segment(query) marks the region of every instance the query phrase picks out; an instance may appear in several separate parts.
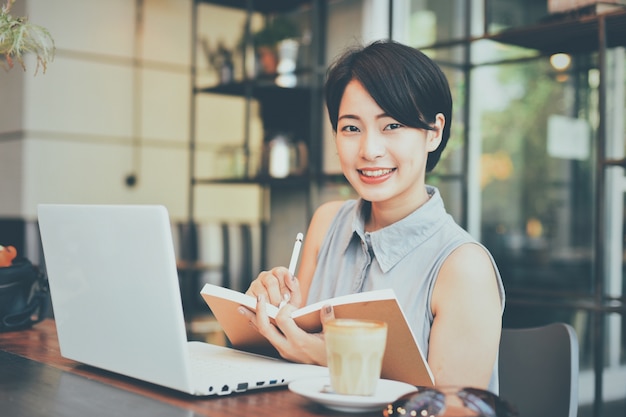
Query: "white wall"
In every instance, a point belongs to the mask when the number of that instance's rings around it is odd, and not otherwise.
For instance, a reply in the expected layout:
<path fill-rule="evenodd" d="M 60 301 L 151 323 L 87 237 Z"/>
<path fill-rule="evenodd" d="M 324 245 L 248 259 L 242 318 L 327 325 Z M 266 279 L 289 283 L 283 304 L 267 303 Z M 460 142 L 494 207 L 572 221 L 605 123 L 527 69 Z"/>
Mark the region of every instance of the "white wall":
<path fill-rule="evenodd" d="M 47 27 L 55 40 L 58 54 L 45 72 L 34 75 L 35 63 L 32 57 L 27 57 L 27 72 L 17 68 L 0 73 L 0 96 L 4 102 L 0 117 L 0 216 L 35 220 L 37 203 L 46 202 L 87 203 L 159 203 L 167 206 L 173 219 L 184 220 L 187 215 L 191 40 L 191 0 L 143 0 L 141 26 L 136 27 L 136 2 L 129 0 L 17 0 L 13 14 L 26 14 L 33 23 Z M 216 142 L 243 140 L 242 100 L 217 98 L 199 99 L 198 138 L 200 151 L 197 158 L 200 173 L 213 173 L 214 157 L 201 146 Z M 226 219 L 239 220 L 259 218 L 260 194 L 256 189 L 233 192 L 226 186 L 202 191 L 197 218 L 205 220 Z M 244 13 L 214 6 L 203 8 L 201 28 L 232 38 L 240 31 Z M 137 172 L 138 184 L 133 187 L 125 186 L 126 175 Z M 207 64 L 201 62 L 200 72 L 206 81 L 212 79 Z M 227 109 L 218 118 L 212 117 L 213 110 Z M 226 201 L 230 204 L 212 204 L 216 201 Z"/>

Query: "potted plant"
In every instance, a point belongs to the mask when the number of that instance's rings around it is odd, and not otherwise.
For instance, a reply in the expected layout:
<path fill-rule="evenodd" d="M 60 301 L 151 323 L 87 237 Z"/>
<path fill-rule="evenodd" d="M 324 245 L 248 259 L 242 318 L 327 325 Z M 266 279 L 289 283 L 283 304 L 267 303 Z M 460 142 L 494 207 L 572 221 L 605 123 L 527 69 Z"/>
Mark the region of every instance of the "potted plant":
<path fill-rule="evenodd" d="M 253 34 L 253 42 L 256 54 L 259 61 L 261 71 L 266 74 L 275 74 L 279 59 L 278 46 L 282 41 L 289 40 L 293 40 L 299 37 L 299 29 L 292 21 L 282 16 L 278 16 L 268 21 L 266 26 L 259 31 Z"/>
<path fill-rule="evenodd" d="M 52 61 L 55 53 L 55 46 L 54 41 L 48 30 L 40 26 L 30 23 L 26 17 L 13 17 L 10 13 L 11 8 L 16 0 L 7 0 L 0 10 L 0 58 L 0 63 L 5 69 L 9 69 L 13 67 L 16 60 L 25 71 L 26 67 L 22 56 L 26 53 L 35 53 L 37 60 L 36 74 L 41 65 L 44 73 L 48 63 Z"/>

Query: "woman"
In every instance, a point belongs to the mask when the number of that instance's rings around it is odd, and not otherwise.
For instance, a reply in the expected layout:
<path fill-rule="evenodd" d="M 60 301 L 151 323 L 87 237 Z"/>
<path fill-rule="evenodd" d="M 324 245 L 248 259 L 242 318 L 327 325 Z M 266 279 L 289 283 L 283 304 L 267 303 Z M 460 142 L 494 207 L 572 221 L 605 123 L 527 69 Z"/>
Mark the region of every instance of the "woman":
<path fill-rule="evenodd" d="M 285 359 L 305 363 L 326 364 L 323 334 L 306 334 L 290 317 L 291 312 L 302 305 L 345 294 L 383 288 L 394 289 L 431 368 L 436 384 L 479 387 L 498 392 L 497 357 L 504 304 L 504 291 L 498 270 L 489 252 L 453 221 L 446 212 L 438 189 L 425 185 L 425 174 L 436 166 L 449 137 L 452 117 L 452 101 L 447 80 L 437 65 L 419 51 L 392 41 L 379 41 L 362 48 L 349 50 L 329 68 L 326 84 L 326 104 L 335 136 L 336 146 L 343 173 L 361 199 L 326 203 L 315 212 L 306 235 L 298 277 L 291 276 L 286 268 L 278 267 L 260 274 L 246 292 L 259 300 L 256 315 L 242 308 L 240 312 L 248 316 L 253 326 L 273 344 Z M 284 300 L 290 302 L 280 310 L 275 326 L 270 324 L 264 308 L 265 301 L 277 305 Z M 322 310 L 322 323 L 334 316 L 331 307 Z"/>

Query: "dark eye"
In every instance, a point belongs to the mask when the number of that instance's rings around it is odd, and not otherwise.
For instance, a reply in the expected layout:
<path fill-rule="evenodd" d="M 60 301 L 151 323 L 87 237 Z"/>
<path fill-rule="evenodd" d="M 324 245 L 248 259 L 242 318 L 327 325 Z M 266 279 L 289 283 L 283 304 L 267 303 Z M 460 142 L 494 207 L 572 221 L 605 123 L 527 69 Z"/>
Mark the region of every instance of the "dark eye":
<path fill-rule="evenodd" d="M 385 127 L 385 130 L 392 130 L 397 129 L 403 127 L 403 125 L 399 123 L 391 123 Z"/>
<path fill-rule="evenodd" d="M 350 125 L 348 125 L 341 128 L 341 131 L 350 132 L 358 132 L 359 130 L 356 126 Z"/>

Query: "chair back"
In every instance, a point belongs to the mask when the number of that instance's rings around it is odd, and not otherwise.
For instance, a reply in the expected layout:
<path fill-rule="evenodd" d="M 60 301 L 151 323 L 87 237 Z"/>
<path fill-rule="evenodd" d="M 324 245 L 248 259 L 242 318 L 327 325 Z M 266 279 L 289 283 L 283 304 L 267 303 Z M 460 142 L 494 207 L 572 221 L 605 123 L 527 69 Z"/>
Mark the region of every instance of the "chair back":
<path fill-rule="evenodd" d="M 578 382 L 579 360 L 578 339 L 573 327 L 564 323 L 554 323 L 544 326 L 531 328 L 503 329 L 501 339 L 499 354 L 499 365 L 500 397 L 507 401 L 517 409 L 520 417 L 576 417 L 578 409 Z"/>

